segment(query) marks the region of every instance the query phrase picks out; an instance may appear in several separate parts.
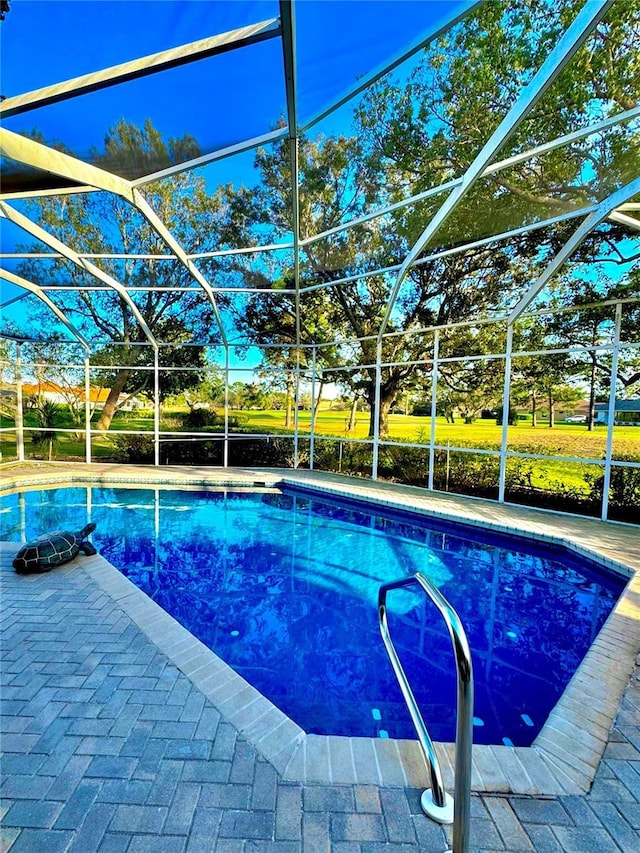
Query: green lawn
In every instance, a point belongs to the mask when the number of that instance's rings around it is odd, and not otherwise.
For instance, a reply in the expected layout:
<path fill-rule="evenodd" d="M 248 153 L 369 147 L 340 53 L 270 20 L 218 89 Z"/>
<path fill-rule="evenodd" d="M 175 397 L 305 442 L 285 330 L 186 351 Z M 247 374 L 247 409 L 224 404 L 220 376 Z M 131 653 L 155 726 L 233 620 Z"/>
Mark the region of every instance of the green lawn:
<path fill-rule="evenodd" d="M 605 455 L 607 431 L 605 427 L 600 426 L 589 432 L 584 424 L 558 424 L 552 429 L 543 424 L 533 428 L 530 423 L 523 422 L 508 429 L 508 450 L 599 459 Z M 478 420 L 472 424 L 447 422 L 439 416 L 436 420 L 436 443 L 441 445 L 501 449 L 502 428 L 492 420 Z M 347 432 L 348 412 L 321 409 L 316 419 L 316 434 L 360 439 L 368 437 L 369 413 L 359 413 L 355 432 Z M 429 443 L 431 418 L 396 414 L 389 417 L 390 440 Z M 246 427 L 256 431 L 284 431 L 284 413 L 280 411 L 247 411 L 242 413 Z M 614 455 L 632 455 L 640 457 L 640 427 L 615 427 L 614 440 Z M 311 412 L 301 410 L 298 414 L 299 431 L 306 433 L 310 431 Z"/>
<path fill-rule="evenodd" d="M 584 424 L 558 424 L 551 430 L 545 423 L 534 428 L 526 421 L 508 429 L 508 450 L 521 452 L 598 459 L 604 458 L 606 446 L 606 427 L 597 427 L 590 433 Z M 491 420 L 478 420 L 472 424 L 457 422 L 452 425 L 439 416 L 436 420 L 436 443 L 444 446 L 500 449 L 503 429 Z M 348 412 L 321 408 L 316 419 L 316 435 L 364 439 L 368 435 L 369 417 L 367 412 L 358 413 L 355 432 L 347 432 Z M 392 441 L 429 443 L 431 418 L 394 414 L 389 417 L 389 437 Z M 244 411 L 231 413 L 231 417 L 240 417 L 243 431 L 261 433 L 291 433 L 285 426 L 285 413 L 281 411 Z M 578 487 L 583 481 L 584 466 L 576 463 L 538 461 L 535 466 L 541 475 L 535 479 L 558 479 Z M 640 427 L 619 427 L 614 432 L 614 458 L 632 458 L 640 462 Z M 84 458 L 84 434 L 59 434 L 55 458 L 75 457 Z M 112 429 L 153 431 L 153 416 L 147 412 L 117 416 L 112 425 Z M 94 433 L 92 437 L 92 454 L 95 458 L 108 457 L 112 451 L 108 434 Z M 177 429 L 179 411 L 165 407 L 160 428 L 172 430 Z M 3 435 L 1 446 L 4 460 L 15 455 L 15 438 Z M 310 434 L 311 411 L 298 412 L 300 434 Z M 32 456 L 36 450 L 26 435 L 25 448 L 27 457 Z M 73 428 L 70 418 L 63 417 L 60 427 Z M 12 426 L 11 422 L 4 421 L 2 426 Z M 27 415 L 26 424 L 33 425 Z"/>

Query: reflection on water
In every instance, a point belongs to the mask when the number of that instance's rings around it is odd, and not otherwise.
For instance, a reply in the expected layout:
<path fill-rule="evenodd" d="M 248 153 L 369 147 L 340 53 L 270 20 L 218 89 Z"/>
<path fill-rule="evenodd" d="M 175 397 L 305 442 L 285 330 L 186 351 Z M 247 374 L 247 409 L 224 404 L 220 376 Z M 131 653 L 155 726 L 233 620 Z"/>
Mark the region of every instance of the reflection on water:
<path fill-rule="evenodd" d="M 475 742 L 530 744 L 593 640 L 622 589 L 623 582 L 559 549 L 531 546 L 509 537 L 478 536 L 478 531 L 395 514 L 373 515 L 363 504 L 335 502 L 298 492 L 203 492 L 107 488 L 63 488 L 5 497 L 0 518 L 3 539 L 19 539 L 61 527 L 78 529 L 91 519 L 98 525 L 92 537 L 98 551 L 310 733 L 415 737 L 379 635 L 376 604 L 379 585 L 420 570 L 429 576 L 458 611 L 471 643 L 476 683 Z M 392 591 L 389 600 L 391 632 L 432 736 L 438 740 L 454 740 L 455 670 L 448 634 L 438 615 L 418 591 Z"/>

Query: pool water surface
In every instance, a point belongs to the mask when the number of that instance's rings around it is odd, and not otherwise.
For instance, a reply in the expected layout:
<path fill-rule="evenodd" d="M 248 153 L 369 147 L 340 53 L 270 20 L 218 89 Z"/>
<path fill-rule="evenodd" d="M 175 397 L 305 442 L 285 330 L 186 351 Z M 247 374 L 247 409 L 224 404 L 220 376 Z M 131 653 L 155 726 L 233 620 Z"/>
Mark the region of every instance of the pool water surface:
<path fill-rule="evenodd" d="M 3 499 L 2 538 L 15 539 L 61 528 L 79 529 L 90 519 L 98 526 L 91 538 L 99 552 L 308 733 L 401 738 L 416 737 L 378 630 L 377 599 L 379 585 L 419 571 L 426 573 L 458 611 L 472 648 L 476 691 L 474 742 L 527 746 L 533 741 L 620 595 L 626 581 L 567 550 L 355 502 L 331 499 L 301 490 L 190 491 L 91 487 L 50 489 L 10 495 Z M 449 637 L 440 616 L 420 591 L 393 591 L 388 598 L 390 631 L 433 740 L 455 740 L 455 669 Z"/>

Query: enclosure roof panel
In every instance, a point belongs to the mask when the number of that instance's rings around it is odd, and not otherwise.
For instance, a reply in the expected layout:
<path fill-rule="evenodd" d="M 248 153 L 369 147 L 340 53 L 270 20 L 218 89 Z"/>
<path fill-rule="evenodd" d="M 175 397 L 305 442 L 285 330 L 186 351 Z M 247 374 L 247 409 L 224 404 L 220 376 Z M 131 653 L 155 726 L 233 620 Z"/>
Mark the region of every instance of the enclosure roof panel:
<path fill-rule="evenodd" d="M 190 0 L 130 0 L 115 3 L 87 2 L 79 3 L 75 0 L 58 0 L 54 3 L 35 0 L 23 0 L 11 4 L 10 12 L 2 24 L 2 94 L 9 97 L 132 60 L 276 17 L 279 13 L 277 0 L 230 2 L 202 2 Z"/>
<path fill-rule="evenodd" d="M 2 46 L 1 70 L 3 103 L 0 108 L 4 126 L 132 180 L 259 138 L 286 121 L 286 93 L 279 4 L 270 0 L 257 3 L 167 2 L 78 3 L 74 2 L 39 3 L 29 1 L 14 5 L 1 28 Z M 328 108 L 363 75 L 388 62 L 426 33 L 443 27 L 474 5 L 471 0 L 418 3 L 399 0 L 370 3 L 309 1 L 295 4 L 294 59 L 296 70 L 296 97 L 303 120 Z M 141 127 L 148 121 L 170 145 L 168 149 L 149 151 L 141 158 L 104 159 L 109 135 L 118 124 Z M 2 192 L 35 191 L 69 186 L 70 182 L 5 163 Z"/>
<path fill-rule="evenodd" d="M 344 290 L 367 316 L 360 327 L 381 337 L 415 303 L 419 308 L 436 261 L 451 265 L 494 243 L 509 241 L 510 274 L 516 269 L 518 245 L 546 244 L 549 265 L 544 274 L 500 279 L 495 298 L 502 308 L 502 286 L 519 290 L 507 304 L 523 310 L 603 223 L 614 242 L 638 236 L 639 218 L 628 206 L 636 199 L 639 152 L 636 49 L 640 22 L 638 0 L 623 5 L 607 0 L 528 0 L 507 5 L 462 0 L 178 0 L 122 0 L 118 3 L 20 0 L 0 26 L 2 208 L 6 222 L 19 224 L 19 213 L 47 226 L 45 244 L 73 266 L 78 292 L 92 286 L 118 294 L 152 346 L 161 341 L 145 324 L 142 293 L 168 292 L 166 254 L 173 256 L 183 291 L 200 295 L 222 341 L 230 340 L 263 296 L 293 296 L 297 344 L 301 344 L 302 294 L 307 303 Z M 54 266 L 8 225 L 1 245 L 6 265 L 38 284 Z M 81 315 L 64 277 L 51 285 L 61 306 Z M 5 278 L 3 300 L 20 298 L 20 285 Z M 343 322 L 329 311 L 322 324 Z M 382 308 L 369 304 L 380 290 Z M 35 239 L 40 233 L 29 225 L 23 229 Z"/>

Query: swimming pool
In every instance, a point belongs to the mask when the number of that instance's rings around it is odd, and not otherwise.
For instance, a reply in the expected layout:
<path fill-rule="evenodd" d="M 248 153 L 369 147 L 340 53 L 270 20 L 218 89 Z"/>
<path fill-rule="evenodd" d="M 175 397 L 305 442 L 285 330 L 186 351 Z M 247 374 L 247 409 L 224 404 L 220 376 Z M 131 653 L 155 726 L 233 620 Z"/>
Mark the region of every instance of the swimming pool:
<path fill-rule="evenodd" d="M 624 581 L 561 549 L 535 545 L 506 536 L 478 537 L 478 530 L 441 524 L 407 513 L 384 512 L 367 504 L 330 500 L 296 490 L 252 492 L 204 492 L 109 488 L 70 488 L 11 495 L 4 500 L 3 538 L 14 538 L 23 524 L 27 536 L 59 526 L 81 527 L 89 517 L 99 525 L 93 539 L 100 552 L 308 732 L 405 738 L 415 736 L 378 633 L 376 602 L 378 585 L 421 569 L 429 575 L 458 610 L 472 645 L 476 679 L 475 742 L 527 745 L 533 740 L 623 588 Z M 431 733 L 435 740 L 454 739 L 455 684 L 449 639 L 436 614 L 417 593 L 396 592 L 389 598 L 393 636 Z"/>

